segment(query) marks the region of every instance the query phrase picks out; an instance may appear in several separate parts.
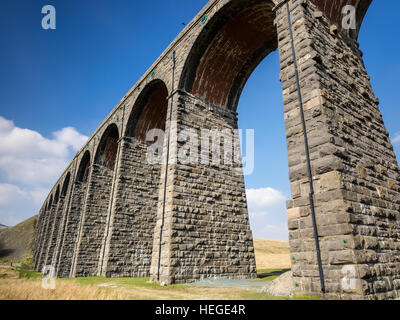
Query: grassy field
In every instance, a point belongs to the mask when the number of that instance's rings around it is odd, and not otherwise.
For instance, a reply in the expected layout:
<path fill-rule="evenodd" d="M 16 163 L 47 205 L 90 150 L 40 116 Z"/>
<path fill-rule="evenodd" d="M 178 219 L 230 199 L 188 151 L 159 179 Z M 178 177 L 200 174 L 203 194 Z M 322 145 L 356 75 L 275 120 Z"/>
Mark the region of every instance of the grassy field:
<path fill-rule="evenodd" d="M 289 243 L 282 241 L 274 241 L 263 239 L 254 239 L 255 254 L 256 258 L 257 270 L 268 269 L 290 269 L 291 267 L 289 247 Z"/>
<path fill-rule="evenodd" d="M 3 266 L 0 270 L 0 300 L 116 300 L 313 300 L 319 298 L 306 296 L 284 297 L 275 297 L 259 292 L 259 288 L 240 288 L 206 287 L 189 286 L 181 284 L 162 287 L 157 284 L 150 283 L 148 278 L 114 278 L 114 279 L 99 277 L 68 279 L 57 279 L 55 290 L 46 290 L 41 287 L 41 276 L 39 273 Z M 259 275 L 258 281 L 264 282 L 271 281 L 285 270 L 264 270 Z"/>
<path fill-rule="evenodd" d="M 157 284 L 150 283 L 148 278 L 115 278 L 111 279 L 99 277 L 70 279 L 57 279 L 55 291 L 42 289 L 41 274 L 31 271 L 25 270 L 28 266 L 32 265 L 31 252 L 33 240 L 34 228 L 37 217 L 34 217 L 18 225 L 0 232 L 0 291 L 0 300 L 114 300 L 206 300 L 256 300 L 315 299 L 311 297 L 275 297 L 259 292 L 261 287 L 235 288 L 190 286 L 186 285 L 175 285 L 162 287 Z M 273 241 L 262 239 L 254 239 L 255 250 L 258 278 L 255 282 L 264 282 L 271 281 L 290 268 L 289 242 Z"/>
<path fill-rule="evenodd" d="M 115 300 L 236 300 L 286 300 L 293 299 L 300 300 L 319 299 L 315 297 L 299 296 L 291 297 L 275 297 L 260 292 L 260 287 L 233 287 L 228 288 L 222 287 L 190 286 L 181 284 L 162 287 L 158 284 L 150 283 L 148 278 L 111 278 L 96 277 L 69 279 L 56 279 L 56 290 L 46 290 L 42 288 L 42 281 L 40 273 L 23 269 L 15 266 L 19 259 L 13 259 L 14 266 L 6 265 L 0 265 L 0 300 Z M 272 241 L 263 239 L 254 239 L 258 274 L 258 279 L 253 281 L 261 284 L 275 279 L 284 272 L 290 270 L 289 248 L 287 242 Z M 30 259 L 25 256 L 22 262 Z"/>

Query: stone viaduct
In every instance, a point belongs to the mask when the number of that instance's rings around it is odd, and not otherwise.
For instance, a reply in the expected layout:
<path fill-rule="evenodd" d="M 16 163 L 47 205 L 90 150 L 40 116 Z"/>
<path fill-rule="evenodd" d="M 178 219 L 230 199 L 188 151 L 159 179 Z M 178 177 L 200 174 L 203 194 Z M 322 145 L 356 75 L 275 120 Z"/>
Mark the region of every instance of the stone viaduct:
<path fill-rule="evenodd" d="M 279 50 L 289 166 L 292 200 L 287 202 L 288 230 L 294 279 L 300 293 L 323 294 L 327 298 L 354 299 L 380 299 L 400 296 L 400 187 L 399 167 L 362 59 L 357 40 L 362 21 L 372 0 L 291 0 L 282 2 L 274 0 L 212 0 L 185 28 L 115 108 L 77 154 L 53 188 L 40 211 L 35 242 L 34 263 L 38 272 L 46 265 L 54 265 L 58 277 L 80 277 L 101 275 L 109 277 L 146 277 L 166 284 L 185 282 L 211 276 L 249 278 L 257 276 L 252 236 L 249 224 L 243 175 L 234 174 L 234 166 L 168 162 L 181 146 L 172 132 L 184 129 L 236 129 L 238 117 L 236 109 L 241 92 L 248 78 L 258 63 L 274 50 Z M 150 164 L 145 157 L 151 141 L 145 140 L 148 129 L 158 128 L 166 131 L 162 164 Z M 342 29 L 342 9 L 346 4 L 356 7 L 356 29 Z"/>

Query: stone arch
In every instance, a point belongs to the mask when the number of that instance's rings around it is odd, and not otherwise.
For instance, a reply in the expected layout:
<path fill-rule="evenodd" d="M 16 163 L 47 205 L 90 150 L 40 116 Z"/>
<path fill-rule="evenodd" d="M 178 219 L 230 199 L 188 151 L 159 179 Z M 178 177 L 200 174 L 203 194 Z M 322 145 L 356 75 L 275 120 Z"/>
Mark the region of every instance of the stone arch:
<path fill-rule="evenodd" d="M 90 151 L 87 150 L 82 157 L 80 162 L 77 174 L 76 181 L 87 183 L 88 182 L 89 172 L 90 167 L 91 159 Z"/>
<path fill-rule="evenodd" d="M 46 222 L 48 213 L 49 203 L 49 199 L 47 198 L 41 210 L 41 211 L 38 222 L 38 228 L 36 238 L 37 238 L 35 246 L 35 262 L 34 260 L 36 270 L 40 270 L 41 266 L 41 252 L 43 243 L 44 235 L 45 237 Z"/>
<path fill-rule="evenodd" d="M 153 235 L 157 213 L 157 204 L 161 165 L 148 163 L 146 156 L 149 144 L 156 141 L 146 141 L 147 131 L 154 129 L 165 130 L 168 105 L 168 89 L 163 81 L 156 79 L 145 86 L 136 100 L 128 119 L 124 137 L 121 144 L 121 150 L 114 194 L 114 205 L 111 211 L 105 239 L 102 250 L 105 254 L 99 262 L 99 273 L 103 275 L 119 274 L 136 277 L 149 276 L 153 241 Z M 122 247 L 126 248 L 123 253 L 117 251 Z"/>
<path fill-rule="evenodd" d="M 70 180 L 71 175 L 69 171 L 64 178 L 62 185 L 61 186 L 61 181 L 57 189 L 58 195 L 58 199 L 56 208 L 55 208 L 51 231 L 50 235 L 49 244 L 47 255 L 47 264 L 51 264 L 52 266 L 56 267 L 56 260 L 59 254 L 58 238 L 60 234 L 60 229 L 64 229 L 64 210 L 66 203 L 66 196 L 68 191 Z"/>
<path fill-rule="evenodd" d="M 240 0 L 229 2 L 216 13 L 207 23 L 196 40 L 185 63 L 179 85 L 182 89 L 218 106 L 226 107 L 235 111 L 242 90 L 248 78 L 257 65 L 271 52 L 277 49 L 277 33 L 274 24 L 275 15 L 273 11 L 274 2 L 261 0 Z"/>
<path fill-rule="evenodd" d="M 51 205 L 50 213 L 48 221 L 48 227 L 45 250 L 45 260 L 44 262 L 47 266 L 51 261 L 52 255 L 54 248 L 53 243 L 55 242 L 54 239 L 56 233 L 55 230 L 57 228 L 59 216 L 58 213 L 61 204 L 62 207 L 62 199 L 60 198 L 61 192 L 60 184 L 58 184 L 54 195 L 53 202 L 52 207 Z"/>
<path fill-rule="evenodd" d="M 51 210 L 50 209 L 53 203 L 53 195 L 50 196 L 50 201 L 49 199 L 47 210 Z"/>
<path fill-rule="evenodd" d="M 51 246 L 49 250 L 49 258 L 51 258 L 51 265 L 55 267 L 57 272 L 58 264 L 58 259 L 60 255 L 60 246 L 62 242 L 64 233 L 65 233 L 66 219 L 69 202 L 70 196 L 67 200 L 67 194 L 72 195 L 69 192 L 70 186 L 71 174 L 69 170 L 65 176 L 64 175 L 64 180 L 62 185 L 59 203 L 57 209 L 56 215 L 56 219 L 54 223 L 52 234 Z"/>
<path fill-rule="evenodd" d="M 73 259 L 71 273 L 72 276 L 94 276 L 98 274 L 98 265 L 101 261 L 103 252 L 104 241 L 109 223 L 109 214 L 115 179 L 117 155 L 119 148 L 120 139 L 119 130 L 115 123 L 111 123 L 106 128 L 102 135 L 94 157 L 94 165 L 91 167 L 89 180 L 82 218 L 80 224 L 78 237 Z"/>
<path fill-rule="evenodd" d="M 69 171 L 65 177 L 62 189 L 61 196 L 64 197 L 67 195 L 68 190 L 70 182 L 71 174 Z"/>
<path fill-rule="evenodd" d="M 128 120 L 125 132 L 125 137 L 133 137 L 146 143 L 146 135 L 149 130 L 154 129 L 160 129 L 164 131 L 165 127 L 168 107 L 168 90 L 164 82 L 158 79 L 156 79 L 146 85 L 135 102 Z"/>
<path fill-rule="evenodd" d="M 56 205 L 56 199 L 57 193 L 52 193 L 49 200 L 46 212 L 45 221 L 44 219 L 43 237 L 42 237 L 40 253 L 39 258 L 39 266 L 40 270 L 45 264 L 46 266 L 48 244 L 50 238 L 51 228 L 52 224 L 54 215 L 54 209 Z"/>
<path fill-rule="evenodd" d="M 78 236 L 79 227 L 84 210 L 89 181 L 91 165 L 91 152 L 87 149 L 80 158 L 75 177 L 71 186 L 71 200 L 67 209 L 63 224 L 64 224 L 63 229 L 65 230 L 62 235 L 62 239 L 60 239 L 59 252 L 56 252 L 57 258 L 56 262 L 57 276 L 62 278 L 69 277 L 71 273 L 71 271 L 75 246 Z"/>
<path fill-rule="evenodd" d="M 54 203 L 56 206 L 59 200 L 60 194 L 60 185 L 58 185 L 56 191 L 54 198 Z"/>
<path fill-rule="evenodd" d="M 95 164 L 101 165 L 106 167 L 114 171 L 116 157 L 118 148 L 119 132 L 118 128 L 116 124 L 110 124 L 104 132 L 101 139 L 96 153 L 95 160 Z"/>

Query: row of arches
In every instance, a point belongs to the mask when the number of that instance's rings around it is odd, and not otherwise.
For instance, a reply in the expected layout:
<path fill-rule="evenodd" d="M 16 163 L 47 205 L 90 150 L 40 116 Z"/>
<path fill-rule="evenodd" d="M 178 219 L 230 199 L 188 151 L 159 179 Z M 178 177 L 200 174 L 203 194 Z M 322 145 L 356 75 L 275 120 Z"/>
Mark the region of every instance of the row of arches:
<path fill-rule="evenodd" d="M 153 237 L 157 211 L 158 191 L 160 180 L 160 166 L 146 166 L 146 134 L 150 128 L 165 129 L 170 91 L 162 80 L 153 80 L 142 89 L 133 106 L 127 121 L 121 124 L 111 123 L 104 131 L 97 146 L 85 151 L 80 160 L 72 187 L 70 203 L 63 217 L 64 231 L 59 232 L 60 245 L 57 265 L 59 276 L 82 276 L 112 273 L 137 276 L 148 275 L 151 259 Z M 225 108 L 234 113 L 236 109 L 242 89 L 253 70 L 266 55 L 277 48 L 277 37 L 274 25 L 273 1 L 250 1 L 238 0 L 227 4 L 205 25 L 204 29 L 193 43 L 193 47 L 184 64 L 179 66 L 180 73 L 178 88 L 214 105 Z M 241 211 L 245 212 L 244 182 L 242 177 L 236 183 L 244 188 L 239 195 Z M 213 119 L 209 119 L 204 125 L 214 127 Z M 221 205 L 229 196 L 224 196 L 215 206 Z M 51 246 L 55 245 L 44 238 L 44 245 Z M 50 218 L 55 215 L 50 211 Z"/>
<path fill-rule="evenodd" d="M 147 276 L 151 259 L 152 236 L 156 217 L 157 190 L 160 178 L 160 166 L 147 165 L 146 160 L 146 136 L 149 129 L 165 129 L 168 101 L 168 89 L 162 80 L 155 80 L 143 89 L 132 108 L 125 127 L 124 122 L 108 124 L 95 146 L 91 140 L 86 149 L 75 160 L 66 174 L 63 183 L 58 183 L 41 210 L 39 218 L 36 243 L 35 260 L 36 269 L 41 270 L 46 264 L 56 267 L 58 276 L 63 277 L 95 275 L 103 270 L 105 246 L 126 247 L 135 237 L 135 233 L 142 233 L 138 246 L 130 246 L 124 257 L 115 257 L 115 264 L 127 259 L 137 264 L 142 264 L 136 271 Z M 137 261 L 138 251 L 148 253 Z M 110 222 L 119 227 L 114 233 Z M 131 266 L 127 266 L 125 272 L 133 273 Z M 149 228 L 141 230 L 144 220 Z M 114 203 L 118 208 L 112 208 Z"/>

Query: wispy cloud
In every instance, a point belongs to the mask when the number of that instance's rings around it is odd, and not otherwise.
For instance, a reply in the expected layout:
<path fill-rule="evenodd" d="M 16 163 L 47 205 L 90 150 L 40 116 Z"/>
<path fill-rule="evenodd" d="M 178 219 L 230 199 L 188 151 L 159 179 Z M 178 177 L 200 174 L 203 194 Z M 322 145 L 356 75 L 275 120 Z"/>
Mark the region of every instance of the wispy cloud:
<path fill-rule="evenodd" d="M 392 143 L 395 145 L 400 145 L 400 133 L 396 133 L 398 134 L 395 134 L 394 138 L 392 139 Z"/>

